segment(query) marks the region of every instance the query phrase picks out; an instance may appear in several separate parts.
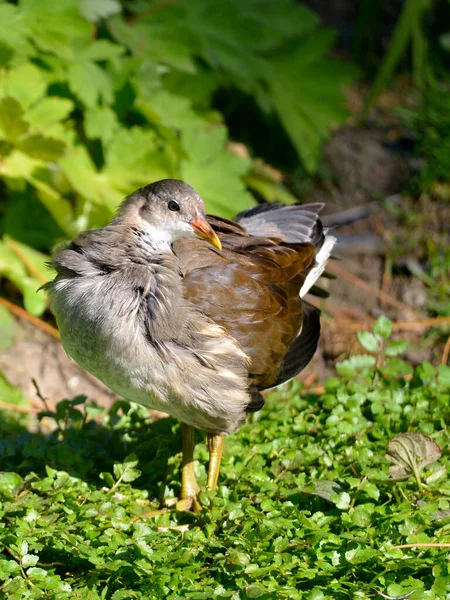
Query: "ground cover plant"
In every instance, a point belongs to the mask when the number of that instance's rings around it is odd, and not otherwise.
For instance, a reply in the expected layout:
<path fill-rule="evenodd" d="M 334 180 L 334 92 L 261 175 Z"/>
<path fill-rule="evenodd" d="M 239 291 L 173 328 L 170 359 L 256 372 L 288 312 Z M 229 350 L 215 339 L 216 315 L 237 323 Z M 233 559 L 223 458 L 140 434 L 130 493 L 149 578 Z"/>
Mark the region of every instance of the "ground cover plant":
<path fill-rule="evenodd" d="M 326 381 L 323 395 L 307 394 L 296 381 L 270 394 L 266 408 L 253 416 L 238 434 L 228 437 L 219 490 L 202 496 L 205 509 L 200 516 L 176 512 L 163 506 L 162 499 L 177 495 L 181 457 L 175 433 L 179 426 L 173 419 L 161 419 L 151 423 L 144 409 L 119 401 L 108 412 L 80 397 L 59 403 L 55 411 L 43 410 L 40 418 L 55 423 L 53 433 L 31 432 L 10 412 L 8 423 L 2 420 L 0 485 L 2 526 L 0 530 L 0 594 L 12 600 L 41 598 L 98 600 L 203 598 L 343 600 L 349 598 L 408 597 L 414 600 L 447 598 L 449 593 L 450 503 L 448 428 L 450 405 L 450 367 L 425 363 L 414 369 L 398 356 L 405 350 L 405 342 L 390 340 L 390 321 L 381 317 L 373 332 L 360 333 L 360 341 L 369 353 L 339 363 L 337 377 Z M 199 435 L 197 475 L 205 483 L 206 445 Z"/>

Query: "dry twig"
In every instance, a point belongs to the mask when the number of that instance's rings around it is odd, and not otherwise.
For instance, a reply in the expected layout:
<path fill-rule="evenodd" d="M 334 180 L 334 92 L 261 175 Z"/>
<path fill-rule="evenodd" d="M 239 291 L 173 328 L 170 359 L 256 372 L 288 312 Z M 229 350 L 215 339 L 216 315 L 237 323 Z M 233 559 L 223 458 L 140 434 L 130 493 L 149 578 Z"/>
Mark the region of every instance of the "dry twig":
<path fill-rule="evenodd" d="M 60 340 L 60 335 L 58 330 L 49 324 L 27 312 L 26 310 L 20 307 L 6 299 L 0 297 L 0 304 L 6 307 L 11 313 L 17 317 L 27 321 L 40 329 L 45 332 L 56 340 Z"/>
<path fill-rule="evenodd" d="M 380 300 L 402 311 L 407 311 L 412 313 L 416 313 L 413 308 L 399 301 L 381 290 L 378 290 L 360 278 L 341 267 L 334 262 L 330 262 L 327 266 L 327 270 L 358 287 L 369 294 L 376 297 Z"/>

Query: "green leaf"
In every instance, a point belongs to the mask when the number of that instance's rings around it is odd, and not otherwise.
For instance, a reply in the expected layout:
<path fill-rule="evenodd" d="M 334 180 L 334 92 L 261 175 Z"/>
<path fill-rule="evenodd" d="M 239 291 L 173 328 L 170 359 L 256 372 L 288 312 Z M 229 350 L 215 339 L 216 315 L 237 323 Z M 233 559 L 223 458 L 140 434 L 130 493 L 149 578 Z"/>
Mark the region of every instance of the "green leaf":
<path fill-rule="evenodd" d="M 117 484 L 120 481 L 126 482 L 128 483 L 133 481 L 141 475 L 141 471 L 135 468 L 138 464 L 138 460 L 135 454 L 131 454 L 124 459 L 126 460 L 122 463 L 118 463 L 114 464 L 114 475 L 117 480 Z"/>
<path fill-rule="evenodd" d="M 418 432 L 408 432 L 397 436 L 389 441 L 386 457 L 389 461 L 393 463 L 389 468 L 389 475 L 391 479 L 398 480 L 405 480 L 428 465 L 432 464 L 441 458 L 442 453 L 438 445 L 430 437 Z"/>
<path fill-rule="evenodd" d="M 401 340 L 394 341 L 390 339 L 387 343 L 385 350 L 385 354 L 388 356 L 396 356 L 406 351 L 408 347 L 408 342 Z"/>
<path fill-rule="evenodd" d="M 184 7 L 173 4 L 167 6 L 164 10 L 159 12 L 159 18 L 155 19 L 150 18 L 141 20 L 129 25 L 121 17 L 114 17 L 109 21 L 108 26 L 113 35 L 134 54 L 143 58 L 150 63 L 169 65 L 178 70 L 193 73 L 197 70 L 194 58 L 195 52 L 200 50 L 200 41 L 192 32 L 186 21 L 186 19 L 193 7 Z"/>
<path fill-rule="evenodd" d="M 82 17 L 76 4 L 73 0 L 60 0 L 56 3 L 51 0 L 41 0 L 37 3 L 33 0 L 21 0 L 20 6 L 21 12 L 21 18 L 26 27 L 33 42 L 42 51 L 54 54 L 66 60 L 71 60 L 73 56 L 71 45 L 76 39 L 88 39 L 93 29 L 92 24 Z"/>
<path fill-rule="evenodd" d="M 44 98 L 27 111 L 26 117 L 31 126 L 47 128 L 56 122 L 62 121 L 67 118 L 74 108 L 74 104 L 71 100 L 54 96 L 49 96 Z"/>
<path fill-rule="evenodd" d="M 247 191 L 240 177 L 247 173 L 250 165 L 250 161 L 232 154 L 225 146 L 226 138 L 226 129 L 222 126 L 211 126 L 200 129 L 187 129 L 183 131 L 182 138 L 183 145 L 189 154 L 189 159 L 181 161 L 181 172 L 182 178 L 195 188 L 203 198 L 209 212 L 219 214 L 231 218 L 244 209 L 254 205 L 254 201 L 252 197 Z"/>
<path fill-rule="evenodd" d="M 269 87 L 270 104 L 274 106 L 278 116 L 298 153 L 306 169 L 313 173 L 317 168 L 322 143 L 328 138 L 332 125 L 344 121 L 347 114 L 341 88 L 345 83 L 349 83 L 353 75 L 351 68 L 325 56 L 334 40 L 334 32 L 322 29 L 314 32 L 304 37 L 292 47 L 288 46 L 274 56 L 263 68 L 263 75 Z M 307 81 L 308 85 L 303 84 Z"/>
<path fill-rule="evenodd" d="M 34 158 L 46 161 L 55 161 L 62 156 L 65 148 L 65 143 L 59 140 L 45 137 L 40 134 L 32 134 L 22 138 L 15 143 L 18 150 Z"/>
<path fill-rule="evenodd" d="M 392 333 L 392 322 L 385 316 L 383 315 L 379 317 L 374 325 L 374 333 L 384 339 L 388 339 Z"/>
<path fill-rule="evenodd" d="M 97 107 L 87 109 L 85 113 L 85 120 L 84 122 L 86 135 L 90 139 L 100 139 L 106 146 L 113 139 L 120 126 L 115 112 L 110 108 L 106 106 L 97 106 Z"/>
<path fill-rule="evenodd" d="M 26 309 L 33 314 L 38 316 L 42 314 L 46 307 L 46 300 L 43 293 L 38 293 L 38 289 L 42 283 L 37 279 L 28 275 L 25 265 L 5 242 L 0 242 L 0 273 L 12 282 L 22 293 L 24 297 L 24 304 Z"/>
<path fill-rule="evenodd" d="M 39 556 L 32 554 L 25 554 L 22 558 L 22 564 L 23 568 L 32 567 L 36 565 L 39 560 Z"/>
<path fill-rule="evenodd" d="M 5 138 L 10 141 L 14 141 L 19 137 L 28 131 L 29 125 L 23 118 L 24 112 L 19 102 L 15 98 L 9 97 L 0 99 L 0 138 L 2 131 Z"/>
<path fill-rule="evenodd" d="M 48 74 L 44 70 L 39 68 L 30 62 L 25 62 L 6 72 L 5 80 L 2 87 L 6 91 L 5 95 L 14 97 L 21 105 L 25 109 L 29 108 L 36 102 L 43 97 L 47 88 L 47 80 Z"/>
<path fill-rule="evenodd" d="M 16 487 L 21 483 L 22 479 L 20 475 L 14 472 L 0 472 L 0 492 L 3 493 L 11 494 Z"/>
<path fill-rule="evenodd" d="M 403 360 L 396 358 L 387 358 L 383 365 L 380 368 L 381 371 L 384 377 L 388 378 L 401 377 L 412 374 L 413 370 L 410 364 Z"/>
<path fill-rule="evenodd" d="M 105 166 L 102 172 L 102 179 L 106 178 L 109 183 L 117 190 L 114 208 L 117 208 L 118 201 L 135 189 L 154 181 L 173 176 L 171 156 L 160 150 L 158 139 L 154 131 L 134 127 L 127 130 L 122 128 L 117 132 L 107 148 L 105 155 Z"/>
<path fill-rule="evenodd" d="M 116 59 L 124 54 L 124 49 L 123 47 L 108 40 L 101 39 L 99 40 L 92 41 L 79 51 L 77 53 L 77 60 L 81 62 L 88 61 L 104 61 Z"/>
<path fill-rule="evenodd" d="M 69 85 L 72 91 L 87 108 L 94 108 L 100 99 L 107 104 L 113 103 L 113 93 L 111 81 L 106 72 L 95 63 L 86 59 L 85 61 L 71 64 L 68 69 L 67 75 Z"/>
<path fill-rule="evenodd" d="M 370 352 L 376 353 L 380 351 L 381 349 L 379 338 L 375 334 L 366 331 L 362 331 L 357 333 L 358 340 L 364 348 Z"/>
<path fill-rule="evenodd" d="M 78 0 L 78 1 L 82 15 L 89 21 L 94 22 L 111 17 L 121 11 L 121 3 L 117 0 Z"/>

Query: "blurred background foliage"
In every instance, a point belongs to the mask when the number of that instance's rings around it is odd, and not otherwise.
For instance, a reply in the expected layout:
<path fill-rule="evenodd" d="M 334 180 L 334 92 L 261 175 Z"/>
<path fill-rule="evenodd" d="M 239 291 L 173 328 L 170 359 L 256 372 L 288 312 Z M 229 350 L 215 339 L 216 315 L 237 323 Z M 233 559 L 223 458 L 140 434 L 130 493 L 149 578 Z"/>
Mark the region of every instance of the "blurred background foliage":
<path fill-rule="evenodd" d="M 223 114 L 215 107 L 214 96 L 222 90 L 251 98 L 288 138 L 307 172 L 316 171 L 321 147 L 333 124 L 343 122 L 346 116 L 342 86 L 350 82 L 355 69 L 328 55 L 336 33 L 321 26 L 318 17 L 303 5 L 284 0 L 275 3 L 270 0 L 237 1 L 191 0 L 172 2 L 93 0 L 22 0 L 18 3 L 0 2 L 0 142 L 1 226 L 4 236 L 0 248 L 0 272 L 23 292 L 26 309 L 40 315 L 46 306 L 30 292 L 40 283 L 27 271 L 10 238 L 47 254 L 56 242 L 87 228 L 103 226 L 110 218 L 121 199 L 135 189 L 157 179 L 172 177 L 185 179 L 202 193 L 209 210 L 230 217 L 254 202 L 252 190 L 272 199 L 294 200 L 287 191 L 244 152 L 229 146 L 229 136 Z M 50 275 L 40 256 L 21 247 L 45 279 Z"/>
<path fill-rule="evenodd" d="M 51 274 L 44 263 L 55 244 L 85 229 L 105 225 L 124 196 L 148 182 L 167 177 L 183 178 L 202 194 L 209 210 L 230 217 L 259 200 L 295 202 L 299 186 L 290 185 L 289 172 L 304 181 L 320 176 L 322 145 L 331 132 L 348 120 L 345 92 L 352 83 L 372 81 L 359 117 L 365 119 L 378 94 L 389 85 L 398 69 L 409 72 L 416 85 L 416 101 L 401 115 L 416 137 L 418 150 L 430 158 L 415 182 L 420 190 L 448 180 L 450 161 L 450 105 L 446 72 L 450 35 L 442 24 L 448 0 L 407 0 L 399 5 L 380 59 L 381 2 L 361 0 L 350 54 L 336 47 L 336 30 L 324 25 L 317 13 L 304 3 L 291 0 L 175 0 L 58 0 L 20 0 L 16 2 L 0 0 L 0 275 L 22 293 L 25 308 L 36 316 L 46 311 L 45 299 L 34 292 Z"/>

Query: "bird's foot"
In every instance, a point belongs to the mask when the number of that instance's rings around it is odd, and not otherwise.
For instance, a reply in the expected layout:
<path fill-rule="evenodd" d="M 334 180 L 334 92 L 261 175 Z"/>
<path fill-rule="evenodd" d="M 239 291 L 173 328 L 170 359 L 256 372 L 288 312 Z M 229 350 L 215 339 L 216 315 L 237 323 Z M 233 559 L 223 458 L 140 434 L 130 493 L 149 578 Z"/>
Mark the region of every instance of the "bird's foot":
<path fill-rule="evenodd" d="M 198 494 L 197 494 L 183 498 L 180 498 L 175 505 L 177 511 L 184 512 L 188 511 L 198 513 L 203 509 L 200 503 L 198 498 Z"/>
<path fill-rule="evenodd" d="M 174 508 L 180 512 L 193 512 L 198 513 L 202 510 L 202 506 L 199 500 L 199 495 L 201 490 L 199 486 L 195 485 L 190 490 L 182 489 L 181 492 L 180 498 L 174 497 L 170 498 L 166 498 L 164 502 L 167 508 Z"/>

